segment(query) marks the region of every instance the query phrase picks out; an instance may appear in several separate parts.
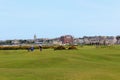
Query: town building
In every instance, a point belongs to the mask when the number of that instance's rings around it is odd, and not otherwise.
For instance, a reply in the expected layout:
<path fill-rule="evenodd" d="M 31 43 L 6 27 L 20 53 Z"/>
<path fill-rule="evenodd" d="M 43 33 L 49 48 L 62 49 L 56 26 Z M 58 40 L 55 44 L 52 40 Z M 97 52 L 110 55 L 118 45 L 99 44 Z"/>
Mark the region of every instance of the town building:
<path fill-rule="evenodd" d="M 69 35 L 64 35 L 66 36 L 61 36 L 60 39 L 61 42 L 62 40 L 62 44 L 69 44 L 67 45 L 73 44 L 74 39 L 73 36 Z"/>
<path fill-rule="evenodd" d="M 84 44 L 93 45 L 112 45 L 116 43 L 117 41 L 116 37 L 110 36 L 91 36 L 87 37 L 83 37 L 84 43 Z"/>
<path fill-rule="evenodd" d="M 116 44 L 120 44 L 120 36 L 117 36 L 116 39 L 117 39 Z"/>
<path fill-rule="evenodd" d="M 83 38 L 74 38 L 74 45 L 83 45 L 84 43 L 84 42 Z"/>

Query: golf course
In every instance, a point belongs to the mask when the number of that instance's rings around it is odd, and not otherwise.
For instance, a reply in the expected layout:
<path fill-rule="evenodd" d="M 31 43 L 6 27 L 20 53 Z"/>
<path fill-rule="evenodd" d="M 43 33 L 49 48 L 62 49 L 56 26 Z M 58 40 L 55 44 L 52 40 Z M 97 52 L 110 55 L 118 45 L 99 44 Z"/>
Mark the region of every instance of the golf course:
<path fill-rule="evenodd" d="M 120 80 L 120 49 L 119 47 L 115 48 L 114 47 L 106 48 L 97 48 L 93 46 L 86 46 L 82 47 L 78 47 L 78 49 L 76 50 L 58 50 L 48 49 L 44 49 L 41 51 L 39 51 L 39 49 L 34 50 L 33 52 L 29 52 L 26 50 L 0 50 L 0 80 Z"/>

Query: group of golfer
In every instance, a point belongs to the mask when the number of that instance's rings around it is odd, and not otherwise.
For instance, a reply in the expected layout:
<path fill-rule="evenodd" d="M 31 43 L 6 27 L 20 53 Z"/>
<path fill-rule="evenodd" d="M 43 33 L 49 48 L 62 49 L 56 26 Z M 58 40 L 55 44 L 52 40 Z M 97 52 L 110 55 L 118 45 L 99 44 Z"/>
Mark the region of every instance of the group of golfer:
<path fill-rule="evenodd" d="M 28 51 L 34 51 L 34 46 L 30 46 L 32 47 L 28 48 Z M 42 45 L 39 45 L 39 50 L 42 51 Z"/>

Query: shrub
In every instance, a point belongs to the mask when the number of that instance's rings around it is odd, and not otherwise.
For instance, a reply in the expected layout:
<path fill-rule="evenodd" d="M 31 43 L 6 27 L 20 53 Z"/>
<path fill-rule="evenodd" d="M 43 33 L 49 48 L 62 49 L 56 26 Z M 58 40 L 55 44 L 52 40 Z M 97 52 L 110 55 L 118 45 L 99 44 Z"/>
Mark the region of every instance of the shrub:
<path fill-rule="evenodd" d="M 0 46 L 0 50 L 13 50 L 26 49 L 30 47 L 28 46 Z"/>
<path fill-rule="evenodd" d="M 59 47 L 55 47 L 54 50 L 65 50 L 67 49 L 63 46 L 57 46 Z"/>
<path fill-rule="evenodd" d="M 32 46 L 28 45 L 30 46 L 25 45 L 27 46 L 0 46 L 0 50 L 25 50 L 30 48 Z M 53 46 L 42 46 L 43 49 L 48 49 L 53 48 Z M 39 49 L 39 46 L 34 46 L 34 49 Z"/>
<path fill-rule="evenodd" d="M 53 48 L 53 46 L 42 46 L 43 49 L 49 49 Z"/>
<path fill-rule="evenodd" d="M 78 49 L 74 46 L 71 46 L 67 49 L 70 50 Z"/>

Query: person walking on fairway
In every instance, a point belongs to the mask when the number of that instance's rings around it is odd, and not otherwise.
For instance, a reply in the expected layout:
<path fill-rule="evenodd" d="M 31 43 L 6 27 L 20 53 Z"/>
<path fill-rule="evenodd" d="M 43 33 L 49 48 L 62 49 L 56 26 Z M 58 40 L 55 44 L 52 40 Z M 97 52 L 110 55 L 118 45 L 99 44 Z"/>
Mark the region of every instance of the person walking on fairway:
<path fill-rule="evenodd" d="M 41 52 L 42 50 L 42 45 L 39 45 L 39 48 Z"/>
<path fill-rule="evenodd" d="M 34 46 L 31 46 L 31 51 L 34 51 Z"/>

